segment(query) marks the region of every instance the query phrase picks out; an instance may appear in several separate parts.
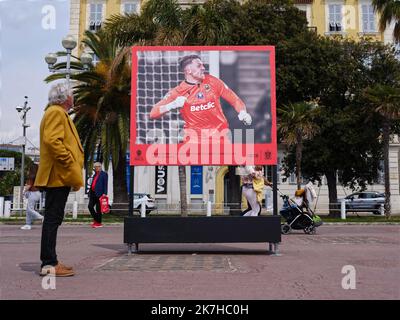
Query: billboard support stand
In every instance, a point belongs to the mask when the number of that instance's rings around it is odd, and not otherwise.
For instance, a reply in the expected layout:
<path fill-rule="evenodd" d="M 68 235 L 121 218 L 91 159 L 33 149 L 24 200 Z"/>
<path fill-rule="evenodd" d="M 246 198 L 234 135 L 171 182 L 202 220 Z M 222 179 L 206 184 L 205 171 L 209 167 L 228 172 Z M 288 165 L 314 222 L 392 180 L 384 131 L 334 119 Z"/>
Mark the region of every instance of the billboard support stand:
<path fill-rule="evenodd" d="M 273 215 L 278 215 L 278 200 L 277 191 L 278 187 L 277 174 L 277 165 L 273 165 L 275 166 L 272 166 L 273 184 Z"/>
<path fill-rule="evenodd" d="M 232 243 L 255 242 L 269 243 L 269 252 L 278 256 L 278 245 L 281 241 L 281 222 L 278 209 L 276 107 L 275 68 L 275 46 L 134 46 L 132 52 L 130 143 L 130 170 L 129 211 L 124 220 L 124 241 L 128 246 L 128 253 L 138 252 L 140 243 Z M 273 165 L 273 215 L 260 216 L 256 218 L 238 215 L 205 217 L 160 216 L 155 218 L 150 216 L 139 218 L 133 214 L 134 208 L 134 166 L 208 166 L 233 166 L 246 165 Z M 233 170 L 228 170 L 228 176 L 219 177 L 225 193 L 225 183 L 229 181 L 229 188 L 235 191 L 240 184 Z M 193 187 L 191 194 L 203 193 L 202 186 L 203 177 L 198 174 L 201 170 L 192 172 Z M 164 175 L 156 173 L 156 182 L 167 180 L 165 169 Z M 241 203 L 241 198 L 229 195 L 232 202 Z M 251 216 L 259 215 L 253 207 Z M 245 72 L 240 76 L 236 76 L 242 68 Z M 252 90 L 250 95 L 248 88 L 250 82 Z M 211 215 L 210 204 L 207 215 Z M 255 192 L 248 196 L 253 198 Z M 239 208 L 231 207 L 237 212 Z"/>
<path fill-rule="evenodd" d="M 129 199 L 129 207 L 128 216 L 134 217 L 133 216 L 133 212 L 134 206 L 133 208 L 134 200 L 134 166 L 130 166 L 130 179 Z"/>

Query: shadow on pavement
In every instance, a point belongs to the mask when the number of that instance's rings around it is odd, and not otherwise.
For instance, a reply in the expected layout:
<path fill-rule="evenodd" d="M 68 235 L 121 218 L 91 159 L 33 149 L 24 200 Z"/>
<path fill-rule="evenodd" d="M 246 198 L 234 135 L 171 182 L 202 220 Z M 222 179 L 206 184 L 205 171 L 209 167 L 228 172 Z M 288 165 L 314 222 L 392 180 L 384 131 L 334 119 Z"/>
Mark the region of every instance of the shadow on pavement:
<path fill-rule="evenodd" d="M 123 244 L 92 244 L 93 246 L 102 248 L 111 250 L 116 251 L 119 253 L 124 254 L 122 253 L 127 253 L 127 246 Z"/>
<path fill-rule="evenodd" d="M 201 244 L 197 245 L 190 244 L 186 244 L 186 248 L 184 244 L 179 244 L 180 248 L 177 248 L 177 245 L 173 244 L 139 244 L 139 251 L 135 254 L 180 254 L 184 255 L 191 254 L 218 254 L 225 255 L 223 254 L 238 255 L 268 255 L 273 254 L 268 251 L 268 244 L 265 244 L 265 249 L 251 248 L 230 247 L 221 245 L 213 245 L 212 249 L 208 244 L 206 248 L 201 248 Z M 94 246 L 111 250 L 116 251 L 120 254 L 128 254 L 127 244 L 92 244 Z"/>
<path fill-rule="evenodd" d="M 20 263 L 19 266 L 22 271 L 30 272 L 34 272 L 37 275 L 39 275 L 39 272 L 41 264 L 40 262 L 23 262 L 25 263 Z"/>
<path fill-rule="evenodd" d="M 195 254 L 202 255 L 206 255 L 210 254 L 215 255 L 273 255 L 273 253 L 266 250 L 245 250 L 247 251 L 239 250 L 232 251 L 230 250 L 193 250 L 178 250 L 180 251 L 173 250 L 169 250 L 165 249 L 164 251 L 156 250 L 148 250 L 144 251 L 140 248 L 139 252 L 135 252 L 134 254 L 143 254 L 141 255 L 152 254 L 150 255 L 158 254 L 162 255 L 163 254 L 168 255 L 166 254 L 183 255 L 191 255 Z"/>

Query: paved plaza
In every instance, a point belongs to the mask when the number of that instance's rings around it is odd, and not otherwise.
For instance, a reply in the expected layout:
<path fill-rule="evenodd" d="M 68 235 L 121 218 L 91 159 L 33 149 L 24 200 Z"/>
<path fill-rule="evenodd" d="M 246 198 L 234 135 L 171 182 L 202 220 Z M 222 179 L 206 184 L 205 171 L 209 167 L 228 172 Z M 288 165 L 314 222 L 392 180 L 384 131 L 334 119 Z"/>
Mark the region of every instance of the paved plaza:
<path fill-rule="evenodd" d="M 400 299 L 400 225 L 322 225 L 316 235 L 306 235 L 302 231 L 282 236 L 282 242 L 279 247 L 280 255 L 268 254 L 268 243 L 198 244 L 141 244 L 139 254 L 128 255 L 126 246 L 123 242 L 123 224 L 109 225 L 99 229 L 92 229 L 87 225 L 63 224 L 59 231 L 57 250 L 60 261 L 75 268 L 76 276 L 67 278 L 56 278 L 55 289 L 42 287 L 42 279 L 38 273 L 40 265 L 39 256 L 41 225 L 34 225 L 31 231 L 20 230 L 18 225 L 0 224 L 0 299 L 138 299 L 171 300 L 192 299 L 205 300 L 216 299 L 221 300 L 242 299 L 246 300 L 289 299 Z M 344 289 L 342 285 L 350 269 L 354 271 L 355 288 Z"/>

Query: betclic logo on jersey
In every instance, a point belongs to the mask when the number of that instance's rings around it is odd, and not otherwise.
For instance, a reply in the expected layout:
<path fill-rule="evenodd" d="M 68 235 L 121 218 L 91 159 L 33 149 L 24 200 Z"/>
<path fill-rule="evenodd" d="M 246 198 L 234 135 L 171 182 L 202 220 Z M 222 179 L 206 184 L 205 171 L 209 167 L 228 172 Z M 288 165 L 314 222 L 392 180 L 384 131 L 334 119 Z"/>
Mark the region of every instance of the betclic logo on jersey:
<path fill-rule="evenodd" d="M 190 107 L 190 111 L 193 112 L 208 110 L 216 107 L 214 102 L 208 102 L 207 104 L 193 105 Z"/>

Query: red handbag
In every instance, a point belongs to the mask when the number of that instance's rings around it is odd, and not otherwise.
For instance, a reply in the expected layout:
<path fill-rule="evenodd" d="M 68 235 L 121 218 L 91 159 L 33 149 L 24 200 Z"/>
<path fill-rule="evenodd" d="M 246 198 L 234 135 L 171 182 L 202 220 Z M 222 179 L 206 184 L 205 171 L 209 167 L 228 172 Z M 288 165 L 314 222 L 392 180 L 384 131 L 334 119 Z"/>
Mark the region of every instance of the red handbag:
<path fill-rule="evenodd" d="M 100 203 L 100 207 L 101 213 L 105 214 L 110 212 L 109 204 L 109 200 L 107 195 L 102 195 L 99 199 Z"/>

